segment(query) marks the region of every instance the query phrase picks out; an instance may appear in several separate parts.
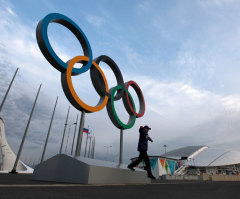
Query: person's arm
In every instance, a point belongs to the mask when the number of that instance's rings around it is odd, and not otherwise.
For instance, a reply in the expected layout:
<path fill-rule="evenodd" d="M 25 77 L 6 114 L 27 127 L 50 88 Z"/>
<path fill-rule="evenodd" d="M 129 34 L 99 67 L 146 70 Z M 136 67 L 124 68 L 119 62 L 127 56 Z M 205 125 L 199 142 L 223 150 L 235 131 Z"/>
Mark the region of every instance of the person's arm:
<path fill-rule="evenodd" d="M 154 141 L 148 136 L 147 139 L 152 142 Z"/>
<path fill-rule="evenodd" d="M 140 134 L 142 134 L 144 129 L 143 126 L 140 126 L 139 131 Z"/>

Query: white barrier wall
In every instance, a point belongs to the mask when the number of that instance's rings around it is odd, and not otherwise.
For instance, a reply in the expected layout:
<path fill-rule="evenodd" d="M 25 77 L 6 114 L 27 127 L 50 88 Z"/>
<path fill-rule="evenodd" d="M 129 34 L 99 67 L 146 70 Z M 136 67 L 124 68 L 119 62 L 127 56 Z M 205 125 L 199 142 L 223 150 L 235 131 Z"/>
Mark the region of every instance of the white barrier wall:
<path fill-rule="evenodd" d="M 153 175 L 157 178 L 159 178 L 159 176 L 168 175 L 174 175 L 174 173 L 181 165 L 180 161 L 166 158 L 160 157 L 151 157 L 151 156 L 149 157 L 152 171 Z M 138 168 L 143 168 L 145 165 L 145 163 L 143 162 L 138 165 L 140 167 Z"/>

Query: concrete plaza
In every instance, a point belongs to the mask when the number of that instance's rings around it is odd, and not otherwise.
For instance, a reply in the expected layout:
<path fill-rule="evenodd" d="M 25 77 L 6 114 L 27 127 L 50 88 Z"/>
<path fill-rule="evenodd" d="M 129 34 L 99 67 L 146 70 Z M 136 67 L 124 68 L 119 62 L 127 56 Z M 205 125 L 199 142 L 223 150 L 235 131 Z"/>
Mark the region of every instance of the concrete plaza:
<path fill-rule="evenodd" d="M 142 198 L 165 198 L 169 199 L 174 198 L 191 198 L 198 199 L 207 198 L 211 199 L 220 198 L 225 198 L 229 199 L 234 198 L 240 198 L 240 182 L 222 182 L 200 181 L 155 181 L 147 185 L 123 185 L 125 184 L 117 185 L 90 185 L 74 184 L 56 183 L 33 181 L 31 179 L 33 175 L 13 174 L 0 174 L 0 199 L 11 198 L 22 198 L 20 199 L 31 198 L 37 199 L 44 198 L 64 198 L 68 199 L 75 198 L 88 199 L 92 198 L 105 199 L 109 198 L 113 199 Z"/>

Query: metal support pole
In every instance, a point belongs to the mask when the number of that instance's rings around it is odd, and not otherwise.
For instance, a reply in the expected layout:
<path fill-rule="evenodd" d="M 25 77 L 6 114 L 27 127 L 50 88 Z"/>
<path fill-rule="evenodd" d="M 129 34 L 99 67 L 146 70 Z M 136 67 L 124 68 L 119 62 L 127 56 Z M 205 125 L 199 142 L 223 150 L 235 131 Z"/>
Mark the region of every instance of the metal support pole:
<path fill-rule="evenodd" d="M 26 127 L 23 138 L 22 137 L 22 141 L 17 155 L 12 171 L 9 173 L 17 173 L 16 170 L 17 165 L 20 157 L 23 146 L 28 130 L 31 120 L 34 109 L 39 95 L 41 87 L 41 83 L 40 86 L 38 90 L 37 95 L 34 102 L 34 105 L 33 105 L 31 113 Z"/>
<path fill-rule="evenodd" d="M 72 156 L 73 150 L 75 139 L 76 130 L 77 126 L 78 118 L 78 113 L 77 116 L 76 120 L 75 124 L 76 122 L 75 127 L 73 139 L 72 145 L 71 154 Z"/>
<path fill-rule="evenodd" d="M 81 148 L 83 133 L 84 123 L 85 115 L 85 111 L 82 111 L 80 123 L 79 128 L 77 143 L 76 147 L 75 156 L 76 157 L 80 156 L 81 152 Z"/>
<path fill-rule="evenodd" d="M 94 136 L 92 139 L 92 143 L 90 153 L 90 158 L 92 158 L 93 147 L 94 143 Z"/>
<path fill-rule="evenodd" d="M 50 134 L 52 123 L 54 116 L 57 103 L 58 99 L 58 96 L 57 96 L 54 108 L 51 119 L 47 135 L 45 142 L 45 143 L 41 159 L 40 163 L 41 162 L 43 162 L 44 158 L 47 145 L 49 136 Z"/>
<path fill-rule="evenodd" d="M 90 140 L 88 152 L 88 158 L 90 158 L 90 152 L 91 154 L 90 150 L 91 151 L 92 137 L 90 135 Z"/>
<path fill-rule="evenodd" d="M 70 130 L 71 126 L 69 124 L 69 128 L 67 140 L 65 150 L 65 154 L 67 150 L 68 143 L 70 132 Z"/>
<path fill-rule="evenodd" d="M 95 136 L 94 139 L 93 152 L 92 159 L 94 159 L 95 147 Z"/>
<path fill-rule="evenodd" d="M 67 115 L 64 129 L 62 140 L 59 153 L 60 155 L 62 153 L 62 149 L 65 135 L 66 128 L 69 114 L 70 106 L 69 106 Z"/>
<path fill-rule="evenodd" d="M 19 68 L 17 68 L 15 73 L 8 88 L 2 102 L 0 108 L 0 113 L 2 109 L 4 104 L 9 92 L 13 82 L 17 73 Z"/>
<path fill-rule="evenodd" d="M 88 140 L 88 133 L 87 135 L 85 147 L 84 157 L 86 157 L 87 146 Z"/>
<path fill-rule="evenodd" d="M 92 144 L 92 146 L 90 158 L 93 158 L 93 153 L 94 147 L 95 137 L 93 137 Z"/>
<path fill-rule="evenodd" d="M 120 129 L 120 147 L 119 160 L 119 164 L 122 164 L 122 160 L 123 146 L 123 129 Z"/>

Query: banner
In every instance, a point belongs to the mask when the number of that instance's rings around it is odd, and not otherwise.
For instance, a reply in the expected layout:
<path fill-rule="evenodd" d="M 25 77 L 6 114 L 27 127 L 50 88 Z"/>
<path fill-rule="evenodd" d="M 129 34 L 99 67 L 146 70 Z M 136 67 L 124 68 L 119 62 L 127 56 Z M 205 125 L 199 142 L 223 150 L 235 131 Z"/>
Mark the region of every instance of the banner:
<path fill-rule="evenodd" d="M 152 170 L 154 170 L 157 162 L 158 158 L 153 158 L 155 159 L 150 159 L 150 163 Z"/>
<path fill-rule="evenodd" d="M 161 164 L 162 168 L 164 168 L 165 159 L 163 159 L 159 158 L 159 160 Z"/>
<path fill-rule="evenodd" d="M 167 160 L 167 162 L 171 172 L 171 175 L 173 175 L 175 168 L 175 161 L 171 160 Z"/>

